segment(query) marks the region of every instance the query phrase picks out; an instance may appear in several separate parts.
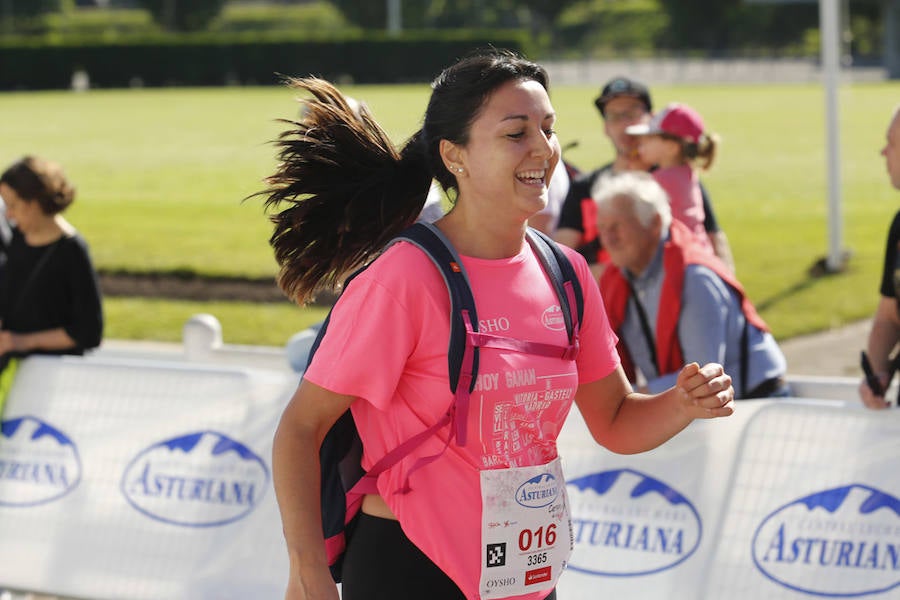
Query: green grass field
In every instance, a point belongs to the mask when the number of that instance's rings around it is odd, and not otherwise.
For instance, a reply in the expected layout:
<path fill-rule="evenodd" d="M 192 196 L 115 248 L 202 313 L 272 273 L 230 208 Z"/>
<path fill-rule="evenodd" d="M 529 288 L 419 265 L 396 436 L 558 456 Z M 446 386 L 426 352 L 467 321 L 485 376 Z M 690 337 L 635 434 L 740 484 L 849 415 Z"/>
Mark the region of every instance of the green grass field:
<path fill-rule="evenodd" d="M 68 216 L 89 241 L 96 265 L 104 269 L 151 270 L 187 270 L 209 274 L 272 276 L 276 270 L 267 241 L 270 229 L 259 200 L 241 200 L 259 189 L 276 162 L 270 142 L 282 128 L 275 120 L 296 115 L 295 92 L 286 88 L 96 90 L 85 92 L 0 93 L 0 164 L 6 165 L 27 152 L 61 161 L 80 193 Z M 874 308 L 887 227 L 900 199 L 887 180 L 881 150 L 888 118 L 900 98 L 900 82 L 843 85 L 840 92 L 843 217 L 844 245 L 854 253 L 846 273 L 814 279 L 806 271 L 828 251 L 824 92 L 818 85 L 656 87 L 653 94 L 657 105 L 679 100 L 695 106 L 723 140 L 716 163 L 704 177 L 720 222 L 730 238 L 740 279 L 779 339 L 820 330 L 870 315 Z M 107 298 L 107 338 L 179 340 L 183 321 L 196 312 L 211 312 L 222 320 L 226 343 L 282 345 L 293 333 L 321 317 L 323 309 L 301 309 L 288 304 L 199 303 Z M 592 101 L 598 90 L 593 86 L 568 86 L 552 90 L 561 143 L 578 142 L 565 156 L 584 170 L 608 161 L 610 152 Z M 398 142 L 418 128 L 429 90 L 423 86 L 347 86 L 345 92 L 367 102 L 379 121 Z"/>

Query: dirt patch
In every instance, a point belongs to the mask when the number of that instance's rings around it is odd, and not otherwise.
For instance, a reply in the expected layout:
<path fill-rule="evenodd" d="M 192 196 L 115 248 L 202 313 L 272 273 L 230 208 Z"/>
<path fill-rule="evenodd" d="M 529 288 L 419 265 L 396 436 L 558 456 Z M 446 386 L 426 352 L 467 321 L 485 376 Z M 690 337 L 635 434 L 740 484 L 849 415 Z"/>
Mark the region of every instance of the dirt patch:
<path fill-rule="evenodd" d="M 238 301 L 267 303 L 290 302 L 272 278 L 210 277 L 190 273 L 152 272 L 143 273 L 131 272 L 106 272 L 101 270 L 99 276 L 102 293 L 108 297 L 134 297 L 161 298 L 196 301 Z"/>
<path fill-rule="evenodd" d="M 274 278 L 260 278 L 213 276 L 200 275 L 192 272 L 129 272 L 100 270 L 99 275 L 101 291 L 105 297 L 138 297 L 196 301 L 234 301 L 264 303 L 291 302 L 278 286 Z M 321 291 L 313 304 L 321 306 L 331 306 L 336 299 L 336 294 Z"/>

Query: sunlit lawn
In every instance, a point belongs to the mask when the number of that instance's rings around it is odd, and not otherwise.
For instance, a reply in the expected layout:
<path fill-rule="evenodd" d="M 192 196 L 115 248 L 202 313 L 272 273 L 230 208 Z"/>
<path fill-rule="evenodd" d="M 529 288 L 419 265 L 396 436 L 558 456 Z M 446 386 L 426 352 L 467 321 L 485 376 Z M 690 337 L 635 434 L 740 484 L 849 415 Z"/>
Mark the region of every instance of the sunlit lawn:
<path fill-rule="evenodd" d="M 152 270 L 189 270 L 209 274 L 269 276 L 276 272 L 268 244 L 269 226 L 258 199 L 242 200 L 263 187 L 262 180 L 276 165 L 271 141 L 281 129 L 274 119 L 296 115 L 295 93 L 285 88 L 174 89 L 0 94 L 0 163 L 5 165 L 27 152 L 60 160 L 80 192 L 68 216 L 89 241 L 97 266 L 103 269 Z M 779 339 L 826 328 L 870 315 L 876 302 L 880 264 L 888 225 L 900 197 L 888 184 L 880 151 L 887 122 L 900 94 L 900 83 L 844 85 L 840 91 L 843 222 L 844 243 L 854 253 L 846 273 L 817 279 L 808 277 L 808 268 L 827 253 L 828 235 L 823 91 L 818 85 L 663 87 L 654 89 L 657 105 L 676 100 L 690 103 L 704 115 L 709 128 L 723 136 L 718 159 L 705 178 L 720 222 L 731 240 L 740 278 Z M 107 298 L 108 336 L 116 338 L 178 340 L 184 320 L 195 312 L 211 312 L 222 320 L 226 342 L 281 345 L 295 331 L 320 318 L 323 309 L 300 309 L 287 303 L 267 305 L 223 302 L 212 304 Z M 608 160 L 610 153 L 592 102 L 598 86 L 571 86 L 552 90 L 562 144 L 579 141 L 565 156 L 581 168 L 591 168 Z M 418 128 L 429 88 L 423 86 L 346 87 L 344 91 L 364 101 L 398 142 Z"/>

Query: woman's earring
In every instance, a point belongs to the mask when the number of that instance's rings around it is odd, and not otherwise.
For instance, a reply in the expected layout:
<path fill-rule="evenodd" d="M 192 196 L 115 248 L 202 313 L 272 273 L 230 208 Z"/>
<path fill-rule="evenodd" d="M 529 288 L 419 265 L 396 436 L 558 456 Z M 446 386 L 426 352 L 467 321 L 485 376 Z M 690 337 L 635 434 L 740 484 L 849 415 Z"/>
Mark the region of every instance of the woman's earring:
<path fill-rule="evenodd" d="M 459 173 L 463 173 L 464 171 L 465 170 L 461 167 L 457 167 L 455 170 Z"/>

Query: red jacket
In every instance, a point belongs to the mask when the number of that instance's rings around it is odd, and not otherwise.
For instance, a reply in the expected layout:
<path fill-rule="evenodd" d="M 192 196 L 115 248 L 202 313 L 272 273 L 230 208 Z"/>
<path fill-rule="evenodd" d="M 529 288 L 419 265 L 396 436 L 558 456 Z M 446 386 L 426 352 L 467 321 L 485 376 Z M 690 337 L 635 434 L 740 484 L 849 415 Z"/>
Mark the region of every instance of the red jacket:
<path fill-rule="evenodd" d="M 678 325 L 681 309 L 683 283 L 686 266 L 694 264 L 701 265 L 710 269 L 738 294 L 744 315 L 748 322 L 763 331 L 770 330 L 747 297 L 741 285 L 720 259 L 696 243 L 690 230 L 678 221 L 673 221 L 670 227 L 670 236 L 663 246 L 663 279 L 657 318 L 655 337 L 659 376 L 678 371 L 684 364 L 683 352 L 678 337 Z M 617 347 L 626 375 L 633 384 L 636 379 L 634 366 L 621 332 L 631 289 L 620 269 L 610 264 L 598 281 L 610 324 L 620 339 Z"/>

